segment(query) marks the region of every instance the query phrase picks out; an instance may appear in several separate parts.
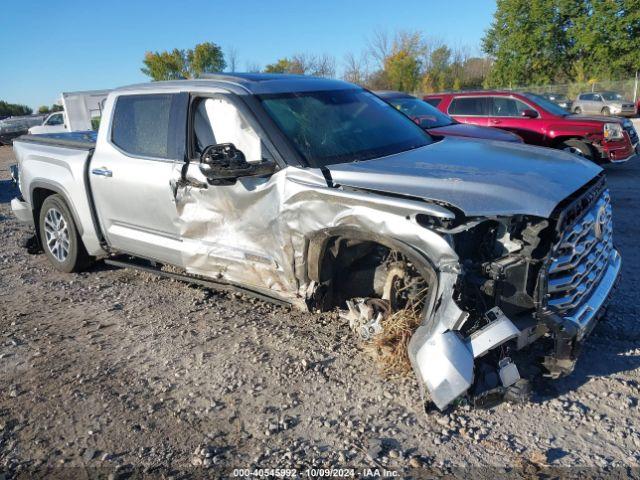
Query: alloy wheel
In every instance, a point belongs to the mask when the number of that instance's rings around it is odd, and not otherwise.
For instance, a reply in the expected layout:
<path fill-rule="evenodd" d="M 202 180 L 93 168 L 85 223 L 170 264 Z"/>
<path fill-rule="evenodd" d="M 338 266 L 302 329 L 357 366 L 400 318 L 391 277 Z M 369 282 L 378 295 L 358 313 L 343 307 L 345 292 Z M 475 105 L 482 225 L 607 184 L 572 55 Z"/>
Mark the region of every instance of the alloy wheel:
<path fill-rule="evenodd" d="M 68 224 L 62 213 L 57 209 L 52 207 L 47 212 L 44 219 L 44 228 L 47 247 L 55 259 L 62 263 L 68 258 L 70 247 L 70 240 Z"/>

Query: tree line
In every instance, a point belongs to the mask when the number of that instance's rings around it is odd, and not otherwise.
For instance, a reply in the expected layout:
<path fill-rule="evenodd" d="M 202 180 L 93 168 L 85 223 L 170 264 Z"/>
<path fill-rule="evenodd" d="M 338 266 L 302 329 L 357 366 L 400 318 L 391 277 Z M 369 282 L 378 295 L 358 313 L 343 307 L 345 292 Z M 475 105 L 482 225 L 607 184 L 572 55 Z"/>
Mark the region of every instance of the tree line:
<path fill-rule="evenodd" d="M 362 52 L 350 52 L 342 59 L 340 76 L 345 80 L 371 88 L 430 93 L 434 91 L 517 86 L 624 79 L 632 77 L 640 67 L 640 0 L 498 0 L 494 17 L 481 42 L 481 54 L 473 54 L 470 47 L 452 46 L 436 38 L 429 37 L 419 31 L 399 31 L 392 34 L 382 30 L 374 31 Z M 225 53 L 216 43 L 206 42 L 189 49 L 146 53 L 141 71 L 154 80 L 167 80 L 181 78 L 195 78 L 207 73 L 239 70 L 238 52 L 232 48 Z M 244 71 L 255 72 L 303 74 L 335 78 L 338 72 L 336 57 L 326 54 L 295 53 L 263 66 L 247 63 Z"/>
<path fill-rule="evenodd" d="M 633 77 L 640 68 L 640 0 L 497 0 L 497 8 L 493 20 L 482 42 L 483 51 L 494 60 L 485 83 L 486 87 L 499 86 L 579 82 L 626 79 Z"/>
<path fill-rule="evenodd" d="M 15 104 L 11 104 L 5 101 L 0 100 L 0 118 L 15 116 L 29 115 L 33 112 L 31 108 L 25 105 Z"/>
<path fill-rule="evenodd" d="M 481 86 L 491 65 L 490 59 L 469 55 L 469 48 L 451 48 L 441 41 L 427 38 L 420 32 L 401 31 L 391 35 L 384 31 L 376 31 L 368 41 L 366 49 L 359 54 L 349 53 L 344 57 L 341 78 L 374 89 L 390 89 L 406 91 L 422 90 L 426 92 L 451 88 L 475 88 Z M 224 71 L 228 66 L 228 71 L 236 71 L 238 66 L 238 55 L 236 49 L 231 49 L 225 54 L 220 46 L 212 42 L 205 42 L 187 50 L 145 52 L 141 71 L 155 81 L 189 78 L 197 78 L 205 74 Z M 336 58 L 328 54 L 297 53 L 280 59 L 263 67 L 248 62 L 243 70 L 250 72 L 301 74 L 331 78 L 336 78 L 338 69 Z"/>

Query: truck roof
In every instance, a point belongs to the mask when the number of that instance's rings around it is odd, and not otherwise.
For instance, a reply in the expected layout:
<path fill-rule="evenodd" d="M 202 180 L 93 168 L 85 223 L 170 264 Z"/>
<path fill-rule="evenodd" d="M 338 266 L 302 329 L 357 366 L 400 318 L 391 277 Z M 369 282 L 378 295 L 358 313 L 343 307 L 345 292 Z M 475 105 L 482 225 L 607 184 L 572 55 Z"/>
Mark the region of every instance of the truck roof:
<path fill-rule="evenodd" d="M 132 90 L 141 90 L 163 88 L 174 88 L 178 89 L 192 87 L 202 88 L 204 86 L 230 88 L 238 93 L 242 93 L 238 89 L 250 94 L 265 94 L 313 91 L 338 90 L 356 87 L 352 84 L 344 81 L 302 75 L 286 74 L 251 73 L 217 73 L 215 74 L 206 74 L 198 79 L 152 82 L 117 88 L 116 92 Z"/>

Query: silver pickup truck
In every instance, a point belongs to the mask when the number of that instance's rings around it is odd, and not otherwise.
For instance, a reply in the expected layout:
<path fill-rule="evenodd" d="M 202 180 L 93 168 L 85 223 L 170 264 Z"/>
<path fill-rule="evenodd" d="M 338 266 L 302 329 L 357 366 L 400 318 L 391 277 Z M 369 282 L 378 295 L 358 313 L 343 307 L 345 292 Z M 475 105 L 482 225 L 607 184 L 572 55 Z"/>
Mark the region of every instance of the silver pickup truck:
<path fill-rule="evenodd" d="M 233 289 L 313 311 L 337 309 L 364 338 L 381 334 L 390 316 L 419 306 L 420 322 L 409 342 L 408 353 L 423 394 L 441 410 L 460 397 L 478 403 L 524 389 L 516 360 L 534 347 L 544 350 L 543 366 L 553 378 L 572 371 L 578 348 L 599 318 L 617 279 L 621 260 L 613 245 L 611 204 L 601 168 L 565 152 L 504 142 L 431 137 L 401 113 L 370 92 L 345 82 L 298 76 L 249 74 L 211 76 L 206 79 L 145 84 L 118 89 L 109 94 L 97 137 L 80 133 L 23 136 L 14 142 L 21 196 L 11 202 L 16 217 L 33 225 L 46 255 L 57 269 L 67 272 L 79 271 L 98 259 L 225 289 Z"/>

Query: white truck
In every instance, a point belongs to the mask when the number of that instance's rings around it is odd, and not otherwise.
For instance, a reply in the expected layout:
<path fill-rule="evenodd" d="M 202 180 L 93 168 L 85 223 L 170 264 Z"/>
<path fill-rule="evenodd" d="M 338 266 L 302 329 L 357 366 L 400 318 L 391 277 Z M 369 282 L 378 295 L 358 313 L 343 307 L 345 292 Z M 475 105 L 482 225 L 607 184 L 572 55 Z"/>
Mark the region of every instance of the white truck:
<path fill-rule="evenodd" d="M 84 131 L 94 130 L 94 123 L 100 119 L 104 106 L 105 102 L 110 90 L 92 90 L 94 91 L 70 92 L 63 92 L 61 96 L 62 111 L 54 112 L 48 115 L 41 125 L 34 126 L 29 129 L 29 134 L 39 134 L 69 132 Z"/>
<path fill-rule="evenodd" d="M 579 347 L 600 318 L 618 277 L 622 260 L 613 243 L 611 203 L 601 167 L 566 152 L 514 143 L 433 137 L 373 93 L 346 82 L 290 75 L 236 74 L 197 80 L 153 83 L 117 89 L 108 95 L 99 132 L 23 136 L 14 141 L 21 195 L 10 203 L 17 218 L 34 226 L 45 253 L 55 267 L 67 273 L 81 270 L 98 259 L 224 289 L 236 289 L 266 299 L 316 311 L 336 308 L 362 338 L 382 333 L 393 314 L 419 314 L 419 323 L 408 344 L 408 354 L 419 382 L 436 406 L 443 409 L 461 395 L 479 405 L 527 391 L 514 359 L 535 343 L 546 353 L 543 365 L 553 377 L 571 373 Z"/>

